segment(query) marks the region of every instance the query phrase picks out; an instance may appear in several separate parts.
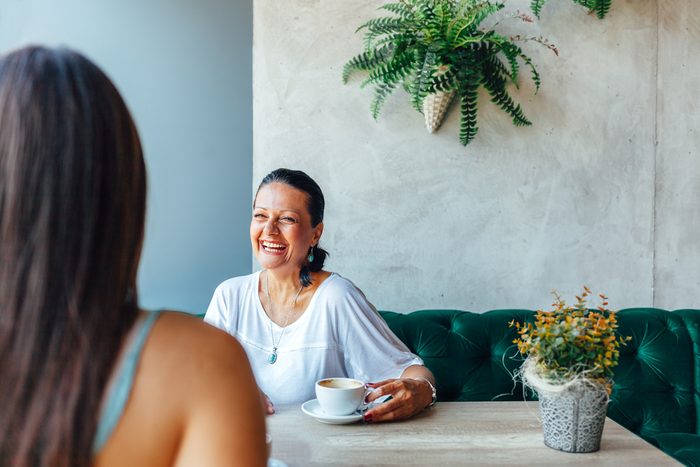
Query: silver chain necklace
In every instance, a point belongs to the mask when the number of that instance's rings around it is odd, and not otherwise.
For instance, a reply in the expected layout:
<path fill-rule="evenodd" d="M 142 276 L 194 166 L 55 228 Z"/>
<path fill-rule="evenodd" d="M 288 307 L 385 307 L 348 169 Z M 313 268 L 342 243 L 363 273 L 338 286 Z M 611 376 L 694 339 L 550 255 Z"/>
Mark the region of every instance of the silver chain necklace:
<path fill-rule="evenodd" d="M 268 357 L 268 364 L 274 364 L 277 360 L 278 356 L 277 351 L 280 343 L 285 332 L 290 318 L 296 306 L 297 300 L 303 288 L 303 285 L 301 285 L 292 302 L 292 309 L 287 315 L 279 337 L 276 344 L 275 343 L 273 327 L 271 318 L 269 322 L 272 345 L 272 352 Z M 268 282 L 268 272 L 265 270 L 265 278 L 264 289 L 268 304 L 270 318 L 274 313 L 272 301 L 269 293 Z"/>

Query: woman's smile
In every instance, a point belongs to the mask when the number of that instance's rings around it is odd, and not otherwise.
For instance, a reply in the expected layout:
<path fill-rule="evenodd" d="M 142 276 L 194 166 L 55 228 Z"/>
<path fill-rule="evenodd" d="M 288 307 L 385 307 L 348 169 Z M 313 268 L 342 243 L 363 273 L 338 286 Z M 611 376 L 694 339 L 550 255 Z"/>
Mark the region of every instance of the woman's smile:
<path fill-rule="evenodd" d="M 287 246 L 276 242 L 262 240 L 258 243 L 260 243 L 261 250 L 267 253 L 274 254 L 283 254 L 287 248 Z"/>

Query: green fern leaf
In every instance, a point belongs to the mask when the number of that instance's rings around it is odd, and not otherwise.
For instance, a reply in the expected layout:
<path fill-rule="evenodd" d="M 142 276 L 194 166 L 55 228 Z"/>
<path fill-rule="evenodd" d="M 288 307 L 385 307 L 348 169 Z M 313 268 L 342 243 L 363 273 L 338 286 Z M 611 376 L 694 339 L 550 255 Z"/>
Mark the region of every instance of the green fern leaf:
<path fill-rule="evenodd" d="M 610 9 L 612 4 L 612 0 L 573 0 L 574 3 L 581 5 L 589 9 L 589 12 L 595 13 L 598 18 L 602 19 L 606 16 Z M 539 18 L 543 6 L 548 0 L 531 0 L 531 8 L 534 14 Z"/>
<path fill-rule="evenodd" d="M 603 19 L 608 12 L 612 4 L 612 0 L 572 0 L 576 3 L 588 8 L 590 13 L 595 13 L 599 19 Z"/>
<path fill-rule="evenodd" d="M 532 0 L 530 5 L 531 9 L 537 18 L 540 19 L 540 17 L 541 11 L 543 7 L 547 0 Z"/>
<path fill-rule="evenodd" d="M 401 33 L 407 29 L 404 20 L 393 18 L 376 18 L 369 21 L 362 26 L 368 29 L 363 38 L 363 43 L 366 50 L 371 49 L 376 38 L 377 38 L 383 35 Z"/>
<path fill-rule="evenodd" d="M 366 51 L 354 57 L 345 64 L 343 68 L 342 79 L 343 83 L 346 84 L 351 74 L 356 71 L 368 71 L 377 67 L 388 59 L 392 55 L 394 47 L 393 45 L 387 45 L 378 49 Z"/>
<path fill-rule="evenodd" d="M 446 32 L 446 39 L 448 43 L 453 44 L 457 42 L 462 32 L 466 30 L 468 36 L 471 31 L 470 27 L 473 23 L 473 18 L 467 17 L 460 17 L 452 20 L 447 27 Z"/>
<path fill-rule="evenodd" d="M 430 21 L 434 20 L 435 16 L 434 7 L 434 2 L 430 1 L 423 1 L 421 2 L 415 2 L 414 16 L 416 20 L 424 20 Z"/>
<path fill-rule="evenodd" d="M 422 66 L 418 71 L 412 86 L 410 88 L 411 101 L 413 106 L 417 111 L 422 112 L 422 103 L 425 97 L 429 93 L 430 85 L 434 72 L 436 71 L 437 57 L 433 51 L 428 51 L 425 55 Z"/>
<path fill-rule="evenodd" d="M 598 18 L 603 19 L 608 13 L 612 3 L 612 0 L 596 0 L 594 9 Z"/>
<path fill-rule="evenodd" d="M 501 46 L 501 51 L 508 61 L 510 66 L 510 71 L 509 75 L 514 84 L 518 87 L 518 83 L 517 82 L 520 66 L 518 62 L 518 58 L 522 55 L 522 50 L 516 45 L 511 42 L 506 42 Z"/>
<path fill-rule="evenodd" d="M 439 36 L 442 36 L 443 32 L 447 27 L 451 20 L 453 16 L 452 5 L 452 1 L 437 1 L 434 9 L 435 17 L 435 23 L 440 32 Z"/>
<path fill-rule="evenodd" d="M 461 87 L 460 106 L 461 117 L 460 122 L 460 142 L 466 146 L 472 141 L 478 132 L 477 119 L 478 97 L 478 84 L 469 84 Z"/>
<path fill-rule="evenodd" d="M 541 79 L 539 74 L 534 64 L 530 58 L 524 54 L 519 55 L 526 65 L 528 65 L 531 71 L 531 77 L 536 87 L 535 94 L 539 91 L 541 84 Z"/>
<path fill-rule="evenodd" d="M 374 18 L 364 23 L 356 29 L 356 33 L 364 29 L 370 31 L 399 30 L 405 26 L 405 20 L 400 18 L 386 17 L 381 17 L 377 18 Z"/>
<path fill-rule="evenodd" d="M 490 61 L 485 61 L 483 69 L 483 84 L 491 96 L 492 101 L 512 117 L 512 121 L 514 125 L 519 126 L 531 125 L 531 123 L 524 114 L 519 104 L 515 104 L 506 89 L 506 80 L 497 69 L 493 67 Z"/>
<path fill-rule="evenodd" d="M 361 88 L 371 84 L 385 83 L 386 84 L 391 83 L 395 84 L 399 82 L 414 71 L 416 67 L 416 63 L 415 58 L 412 52 L 408 52 L 401 54 L 396 54 L 390 61 L 383 63 L 371 70 L 368 77 L 361 85 Z"/>
<path fill-rule="evenodd" d="M 395 83 L 380 83 L 376 86 L 373 98 L 370 105 L 370 110 L 372 115 L 375 120 L 378 119 L 381 109 L 387 98 L 393 91 L 395 87 Z"/>
<path fill-rule="evenodd" d="M 452 91 L 455 87 L 455 76 L 452 70 L 449 70 L 443 74 L 439 75 L 433 77 L 427 88 L 427 93 L 435 93 L 440 91 L 445 92 Z"/>
<path fill-rule="evenodd" d="M 446 34 L 449 42 L 456 48 L 460 47 L 470 42 L 474 42 L 478 38 L 484 34 L 477 29 L 481 22 L 487 17 L 503 8 L 503 4 L 494 4 L 489 1 L 483 1 L 469 7 L 461 16 L 452 21 L 447 28 Z"/>
<path fill-rule="evenodd" d="M 489 65 L 493 71 L 493 72 L 498 74 L 499 76 L 504 82 L 510 79 L 510 72 L 507 67 L 496 55 L 492 55 L 486 59 L 489 63 Z"/>
<path fill-rule="evenodd" d="M 390 12 L 395 14 L 401 18 L 406 19 L 411 17 L 413 12 L 411 7 L 404 3 L 391 3 L 380 6 L 379 9 L 383 9 Z"/>
<path fill-rule="evenodd" d="M 488 17 L 504 8 L 506 6 L 502 3 L 491 3 L 489 0 L 484 2 L 476 5 L 473 10 L 468 13 L 475 17 L 474 23 L 476 28 Z"/>

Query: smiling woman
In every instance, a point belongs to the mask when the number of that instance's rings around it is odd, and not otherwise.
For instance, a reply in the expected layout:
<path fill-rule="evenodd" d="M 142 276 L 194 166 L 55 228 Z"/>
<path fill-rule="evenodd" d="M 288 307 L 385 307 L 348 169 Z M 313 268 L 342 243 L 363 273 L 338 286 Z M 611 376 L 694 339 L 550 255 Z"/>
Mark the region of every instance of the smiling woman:
<path fill-rule="evenodd" d="M 315 289 L 310 274 L 321 271 L 327 252 L 317 246 L 323 231 L 322 219 L 324 206 L 323 198 L 306 193 L 314 187 L 295 188 L 281 180 L 275 171 L 262 182 L 255 199 L 253 217 L 250 227 L 250 234 L 253 251 L 262 267 L 266 269 L 277 269 L 281 272 L 293 273 L 298 270 L 298 265 L 302 265 L 299 278 L 303 286 L 309 288 L 307 292 Z"/>
<path fill-rule="evenodd" d="M 317 380 L 330 377 L 350 377 L 364 381 L 375 389 L 368 397 L 368 403 L 387 394 L 393 398 L 365 412 L 365 421 L 385 421 L 411 417 L 435 401 L 433 375 L 413 353 L 393 334 L 363 293 L 348 280 L 337 274 L 322 269 L 328 253 L 318 246 L 323 230 L 324 197 L 319 185 L 304 172 L 280 168 L 267 175 L 260 184 L 254 201 L 250 232 L 252 249 L 263 270 L 250 275 L 227 280 L 217 288 L 204 320 L 239 338 L 248 355 L 261 390 L 266 396 L 269 414 L 274 412 L 273 404 L 299 404 L 314 397 L 314 385 Z"/>

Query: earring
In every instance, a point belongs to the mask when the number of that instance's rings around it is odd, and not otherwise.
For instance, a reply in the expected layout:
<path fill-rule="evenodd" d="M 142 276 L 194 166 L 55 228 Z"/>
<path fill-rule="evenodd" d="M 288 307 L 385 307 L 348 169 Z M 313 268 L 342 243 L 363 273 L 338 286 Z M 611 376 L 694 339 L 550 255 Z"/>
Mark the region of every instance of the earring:
<path fill-rule="evenodd" d="M 311 246 L 309 250 L 308 259 L 309 263 L 313 263 L 314 259 L 313 248 L 315 247 Z"/>

